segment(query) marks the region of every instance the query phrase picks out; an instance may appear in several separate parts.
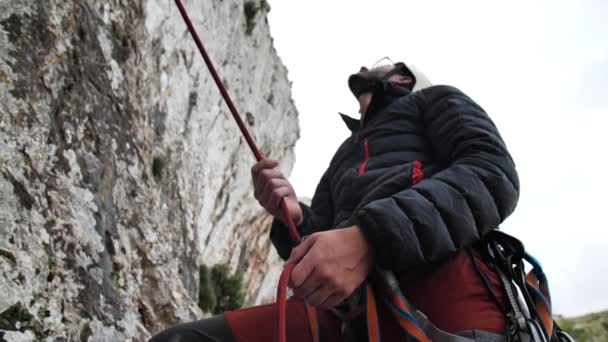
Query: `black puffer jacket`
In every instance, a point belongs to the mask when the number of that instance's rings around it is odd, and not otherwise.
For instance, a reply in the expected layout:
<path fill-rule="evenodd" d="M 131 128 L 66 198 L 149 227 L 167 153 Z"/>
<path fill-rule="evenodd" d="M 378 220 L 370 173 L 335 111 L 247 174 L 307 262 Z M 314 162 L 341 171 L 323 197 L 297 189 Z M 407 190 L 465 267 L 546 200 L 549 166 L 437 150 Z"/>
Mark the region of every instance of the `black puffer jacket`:
<path fill-rule="evenodd" d="M 435 86 L 412 93 L 407 89 L 383 82 L 376 87 L 363 125 L 357 120 L 343 116 L 352 134 L 338 149 L 317 188 L 310 207 L 301 204 L 305 219 L 298 228 L 302 236 L 316 232 L 358 224 L 373 247 L 376 262 L 380 267 L 398 272 L 439 260 L 460 249 L 469 246 L 500 224 L 515 208 L 519 193 L 519 182 L 514 163 L 496 127 L 481 107 L 455 87 Z M 281 222 L 275 219 L 271 232 L 271 238 L 281 257 L 287 259 L 292 247 L 287 229 Z"/>

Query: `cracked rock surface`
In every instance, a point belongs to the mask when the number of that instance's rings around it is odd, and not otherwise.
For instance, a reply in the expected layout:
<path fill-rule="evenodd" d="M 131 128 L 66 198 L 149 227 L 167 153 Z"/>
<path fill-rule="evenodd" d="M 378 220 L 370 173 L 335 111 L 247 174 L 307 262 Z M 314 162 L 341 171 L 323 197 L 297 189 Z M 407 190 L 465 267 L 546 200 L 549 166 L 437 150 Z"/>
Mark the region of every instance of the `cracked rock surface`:
<path fill-rule="evenodd" d="M 271 221 L 253 198 L 249 171 L 254 160 L 195 47 L 172 0 L 134 0 L 32 1 L 4 0 L 0 2 L 0 332 L 7 341 L 143 341 L 169 325 L 203 317 L 197 305 L 199 264 L 225 263 L 244 275 L 248 304 L 272 300 L 280 263 L 267 236 Z M 221 76 L 263 153 L 281 161 L 284 172 L 290 172 L 294 159 L 293 148 L 300 133 L 286 70 L 274 51 L 265 15 L 269 9 L 264 0 L 190 0 L 184 2 Z"/>

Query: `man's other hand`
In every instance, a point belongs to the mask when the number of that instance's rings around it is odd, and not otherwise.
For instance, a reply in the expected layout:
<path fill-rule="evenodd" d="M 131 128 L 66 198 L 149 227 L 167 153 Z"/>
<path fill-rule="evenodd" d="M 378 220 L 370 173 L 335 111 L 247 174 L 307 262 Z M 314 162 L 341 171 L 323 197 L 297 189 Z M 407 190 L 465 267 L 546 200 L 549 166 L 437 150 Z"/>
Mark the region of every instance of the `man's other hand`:
<path fill-rule="evenodd" d="M 296 224 L 302 223 L 303 218 L 302 211 L 299 205 L 297 197 L 293 188 L 278 167 L 279 162 L 268 158 L 265 158 L 255 164 L 251 169 L 252 178 L 254 187 L 254 196 L 262 206 L 271 214 L 285 223 L 283 219 L 280 204 L 282 199 L 285 198 L 290 215 Z"/>
<path fill-rule="evenodd" d="M 371 269 L 373 262 L 372 252 L 369 244 L 359 227 L 355 225 L 347 228 L 326 231 L 313 234 L 292 250 L 291 255 L 287 263 L 296 263 L 290 279 L 290 286 L 293 290 L 294 297 L 305 300 L 310 305 L 325 309 L 334 307 L 350 296 L 357 287 L 364 281 Z"/>

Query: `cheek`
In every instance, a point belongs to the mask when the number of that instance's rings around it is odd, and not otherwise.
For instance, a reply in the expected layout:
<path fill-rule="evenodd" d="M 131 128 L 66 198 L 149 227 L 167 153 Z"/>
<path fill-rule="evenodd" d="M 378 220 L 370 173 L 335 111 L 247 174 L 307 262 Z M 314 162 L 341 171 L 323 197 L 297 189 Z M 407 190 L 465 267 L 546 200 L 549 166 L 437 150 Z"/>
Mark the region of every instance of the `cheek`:
<path fill-rule="evenodd" d="M 358 98 L 359 102 L 360 108 L 364 108 L 367 107 L 371 100 L 372 95 L 370 94 L 372 93 L 366 93 L 362 95 Z"/>
<path fill-rule="evenodd" d="M 359 101 L 359 113 L 362 114 L 365 108 L 365 106 L 363 102 L 361 101 Z"/>

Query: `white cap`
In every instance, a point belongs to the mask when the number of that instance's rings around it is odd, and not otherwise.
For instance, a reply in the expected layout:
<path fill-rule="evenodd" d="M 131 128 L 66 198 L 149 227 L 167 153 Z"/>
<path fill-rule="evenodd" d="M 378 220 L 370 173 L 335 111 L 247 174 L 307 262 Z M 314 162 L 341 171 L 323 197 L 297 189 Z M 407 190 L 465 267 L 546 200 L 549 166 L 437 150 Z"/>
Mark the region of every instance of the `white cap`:
<path fill-rule="evenodd" d="M 407 65 L 407 67 L 415 77 L 416 81 L 412 90 L 416 91 L 427 88 L 433 85 L 429 79 L 414 65 Z"/>

